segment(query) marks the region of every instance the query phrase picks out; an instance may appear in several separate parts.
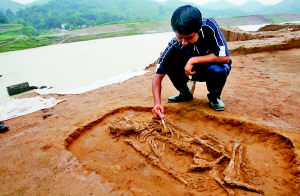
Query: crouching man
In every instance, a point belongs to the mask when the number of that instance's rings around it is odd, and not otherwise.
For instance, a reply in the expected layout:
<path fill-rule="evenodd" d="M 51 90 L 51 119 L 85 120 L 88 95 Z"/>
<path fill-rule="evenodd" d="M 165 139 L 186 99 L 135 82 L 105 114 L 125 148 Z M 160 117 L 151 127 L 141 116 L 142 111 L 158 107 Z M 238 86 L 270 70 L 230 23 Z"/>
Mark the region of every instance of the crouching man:
<path fill-rule="evenodd" d="M 206 82 L 207 88 L 209 92 L 207 96 L 210 102 L 210 106 L 215 110 L 221 111 L 225 109 L 225 105 L 221 99 L 221 93 L 231 69 L 231 62 L 226 41 L 215 20 L 211 19 L 202 18 L 201 12 L 196 8 L 188 5 L 177 8 L 174 12 L 171 19 L 171 26 L 176 35 L 176 37 L 171 40 L 159 60 L 152 84 L 152 90 L 154 101 L 154 107 L 152 111 L 154 118 L 164 118 L 164 108 L 161 104 L 161 87 L 162 81 L 166 74 L 167 74 L 174 86 L 179 92 L 179 94 L 168 98 L 168 102 L 181 102 L 188 101 L 193 99 L 193 95 L 188 87 L 187 83 L 190 77 L 192 81 Z"/>

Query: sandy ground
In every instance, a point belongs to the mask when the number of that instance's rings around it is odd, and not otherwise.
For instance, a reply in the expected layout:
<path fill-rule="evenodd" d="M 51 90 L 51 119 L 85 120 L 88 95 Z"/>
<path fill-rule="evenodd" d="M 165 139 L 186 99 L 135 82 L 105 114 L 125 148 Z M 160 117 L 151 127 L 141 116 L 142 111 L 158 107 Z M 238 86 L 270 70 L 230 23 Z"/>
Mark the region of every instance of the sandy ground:
<path fill-rule="evenodd" d="M 151 89 L 151 83 L 155 68 L 150 67 L 145 75 L 79 95 L 48 95 L 61 99 L 69 99 L 51 108 L 46 109 L 6 121 L 9 126 L 9 131 L 0 135 L 0 195 L 235 195 L 299 195 L 300 116 L 298 112 L 300 108 L 300 55 L 299 32 L 280 31 L 277 37 L 273 38 L 246 41 L 230 42 L 229 46 L 232 52 L 233 66 L 222 96 L 227 108 L 222 112 L 213 111 L 208 105 L 206 83 L 197 83 L 194 100 L 184 103 L 167 103 L 167 97 L 177 93 L 168 78 L 164 79 L 162 98 L 166 111 L 166 121 L 169 131 L 163 131 L 160 121 L 153 121 L 151 111 L 153 104 Z"/>

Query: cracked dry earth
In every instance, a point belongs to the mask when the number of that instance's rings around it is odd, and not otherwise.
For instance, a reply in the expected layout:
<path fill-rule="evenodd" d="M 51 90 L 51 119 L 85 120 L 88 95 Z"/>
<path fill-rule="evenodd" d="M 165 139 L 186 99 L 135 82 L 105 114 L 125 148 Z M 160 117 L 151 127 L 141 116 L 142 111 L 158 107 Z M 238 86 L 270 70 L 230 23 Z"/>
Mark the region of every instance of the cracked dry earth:
<path fill-rule="evenodd" d="M 119 188 L 128 190 L 135 195 L 218 195 L 222 194 L 235 195 L 293 195 L 296 191 L 297 178 L 294 166 L 295 156 L 292 142 L 282 135 L 272 132 L 272 128 L 227 118 L 216 119 L 208 114 L 191 111 L 185 111 L 174 108 L 167 108 L 168 116 L 166 123 L 169 131 L 164 133 L 162 123 L 157 120 L 152 120 L 150 109 L 139 107 L 133 108 L 124 107 L 107 114 L 84 128 L 78 129 L 65 140 L 66 148 L 74 154 L 87 170 L 94 171 L 110 182 L 118 184 Z"/>

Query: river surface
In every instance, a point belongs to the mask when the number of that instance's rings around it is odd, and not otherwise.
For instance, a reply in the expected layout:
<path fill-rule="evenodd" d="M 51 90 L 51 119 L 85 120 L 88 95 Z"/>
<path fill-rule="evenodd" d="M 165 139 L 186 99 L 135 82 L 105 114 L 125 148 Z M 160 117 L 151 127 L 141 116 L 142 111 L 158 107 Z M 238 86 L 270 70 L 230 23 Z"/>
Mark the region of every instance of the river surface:
<path fill-rule="evenodd" d="M 103 85 L 126 79 L 133 76 L 143 74 L 142 70 L 158 58 L 170 40 L 175 34 L 171 32 L 163 33 L 147 34 L 131 36 L 93 40 L 65 44 L 61 44 L 4 53 L 0 53 L 0 75 L 4 75 L 0 79 L 0 102 L 8 101 L 12 97 L 9 97 L 6 88 L 8 86 L 25 82 L 29 82 L 30 86 L 45 86 L 54 88 L 47 91 L 56 92 L 72 92 L 72 90 L 80 88 L 81 93 L 86 86 L 88 91 L 95 83 Z"/>

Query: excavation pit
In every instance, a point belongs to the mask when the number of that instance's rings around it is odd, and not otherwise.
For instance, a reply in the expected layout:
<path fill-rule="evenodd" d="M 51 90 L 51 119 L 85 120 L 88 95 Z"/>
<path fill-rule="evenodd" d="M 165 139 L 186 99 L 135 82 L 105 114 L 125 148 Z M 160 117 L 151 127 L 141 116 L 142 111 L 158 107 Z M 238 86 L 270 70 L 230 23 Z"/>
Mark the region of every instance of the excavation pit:
<path fill-rule="evenodd" d="M 87 170 L 94 171 L 105 181 L 115 183 L 120 190 L 125 190 L 137 195 L 217 195 L 221 194 L 238 195 L 244 194 L 249 195 L 262 194 L 271 195 L 296 194 L 297 178 L 294 149 L 292 142 L 283 136 L 273 132 L 274 128 L 228 118 L 220 118 L 206 113 L 193 110 L 180 110 L 176 108 L 167 108 L 166 123 L 170 132 L 163 132 L 161 122 L 152 119 L 151 108 L 135 107 L 125 107 L 111 111 L 96 121 L 90 123 L 84 127 L 76 130 L 66 138 L 66 148 L 74 154 Z"/>

